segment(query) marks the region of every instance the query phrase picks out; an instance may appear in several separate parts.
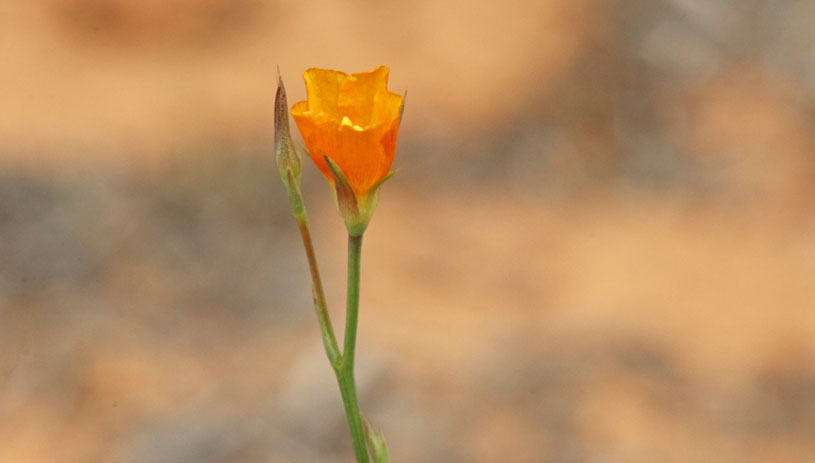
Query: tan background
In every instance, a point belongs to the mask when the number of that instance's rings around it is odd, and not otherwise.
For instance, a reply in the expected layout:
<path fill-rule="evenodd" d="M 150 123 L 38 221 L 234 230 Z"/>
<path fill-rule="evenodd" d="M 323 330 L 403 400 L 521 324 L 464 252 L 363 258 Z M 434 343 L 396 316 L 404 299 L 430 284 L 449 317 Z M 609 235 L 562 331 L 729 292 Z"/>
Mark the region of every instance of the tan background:
<path fill-rule="evenodd" d="M 350 461 L 351 452 L 336 386 L 319 341 L 304 258 L 272 159 L 272 111 L 276 65 L 280 66 L 292 104 L 305 96 L 300 72 L 313 65 L 354 72 L 389 64 L 392 91 L 409 91 L 396 162 L 403 169 L 386 187 L 364 245 L 358 379 L 363 413 L 387 435 L 394 462 L 812 462 L 815 454 L 815 2 L 763 0 L 344 1 L 176 0 L 7 0 L 0 2 L 0 463 Z M 341 329 L 344 288 L 344 232 L 323 179 L 307 164 L 304 186 L 335 323 Z"/>

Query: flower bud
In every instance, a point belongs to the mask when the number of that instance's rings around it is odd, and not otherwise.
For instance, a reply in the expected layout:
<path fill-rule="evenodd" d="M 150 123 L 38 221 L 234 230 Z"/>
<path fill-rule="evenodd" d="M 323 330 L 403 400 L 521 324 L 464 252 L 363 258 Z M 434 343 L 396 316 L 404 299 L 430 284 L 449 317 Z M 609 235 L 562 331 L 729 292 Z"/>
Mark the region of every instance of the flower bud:
<path fill-rule="evenodd" d="M 279 173 L 283 182 L 290 191 L 290 193 L 292 188 L 299 188 L 302 170 L 300 157 L 295 149 L 290 136 L 288 114 L 288 107 L 285 89 L 282 79 L 278 70 L 278 86 L 275 101 L 275 111 L 274 115 L 275 137 L 276 161 Z"/>

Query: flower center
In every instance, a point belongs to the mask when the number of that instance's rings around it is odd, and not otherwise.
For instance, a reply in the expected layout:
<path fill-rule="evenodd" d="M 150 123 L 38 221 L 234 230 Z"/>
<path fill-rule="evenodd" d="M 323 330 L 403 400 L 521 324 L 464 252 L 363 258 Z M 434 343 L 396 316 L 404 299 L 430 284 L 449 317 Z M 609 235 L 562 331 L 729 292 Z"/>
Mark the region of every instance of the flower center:
<path fill-rule="evenodd" d="M 344 116 L 341 122 L 341 126 L 345 126 L 352 127 L 353 130 L 358 131 L 363 131 L 362 127 L 358 125 L 354 125 L 348 116 Z"/>

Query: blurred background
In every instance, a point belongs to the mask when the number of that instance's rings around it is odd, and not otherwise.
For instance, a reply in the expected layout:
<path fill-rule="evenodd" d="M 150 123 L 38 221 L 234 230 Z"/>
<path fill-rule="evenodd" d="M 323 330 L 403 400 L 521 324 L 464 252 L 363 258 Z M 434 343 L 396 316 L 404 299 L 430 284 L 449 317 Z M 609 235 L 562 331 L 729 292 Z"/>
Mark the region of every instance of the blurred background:
<path fill-rule="evenodd" d="M 273 101 L 279 64 L 292 103 L 305 98 L 301 71 L 314 66 L 357 72 L 388 64 L 393 92 L 409 91 L 395 164 L 403 169 L 385 188 L 364 244 L 357 376 L 363 412 L 387 437 L 394 462 L 814 462 L 815 450 L 815 1 L 787 0 L 310 1 L 226 0 L 5 0 L 0 3 L 0 463 L 98 462 L 153 463 L 350 462 L 352 454 L 337 386 L 321 346 L 305 259 L 273 160 Z M 304 189 L 335 327 L 343 329 L 345 232 L 324 179 L 307 163 Z"/>

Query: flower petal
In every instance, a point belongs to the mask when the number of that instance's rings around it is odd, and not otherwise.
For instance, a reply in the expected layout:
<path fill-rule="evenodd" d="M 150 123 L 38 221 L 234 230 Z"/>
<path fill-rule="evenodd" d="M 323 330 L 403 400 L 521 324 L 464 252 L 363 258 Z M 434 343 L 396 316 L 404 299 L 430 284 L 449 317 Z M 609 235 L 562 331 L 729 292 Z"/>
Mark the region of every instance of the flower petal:
<path fill-rule="evenodd" d="M 387 175 L 393 162 L 399 125 L 399 115 L 403 97 L 387 90 L 389 68 L 382 66 L 372 71 L 350 75 L 336 71 L 309 69 L 304 74 L 309 100 L 296 103 L 292 109 L 292 114 L 315 164 L 330 181 L 335 181 L 322 155 L 330 157 L 345 174 L 349 183 L 357 194 L 364 195 L 379 181 Z"/>
<path fill-rule="evenodd" d="M 344 73 L 337 71 L 312 68 L 304 72 L 304 78 L 306 85 L 308 110 L 314 114 L 325 113 L 335 118 L 339 117 L 338 106 L 338 97 L 340 89 L 340 81 L 346 77 Z"/>
<path fill-rule="evenodd" d="M 372 123 L 372 117 L 378 96 L 387 92 L 387 84 L 389 72 L 388 68 L 382 66 L 372 71 L 350 75 L 345 75 L 340 82 L 340 90 L 338 100 L 339 113 L 341 117 L 347 117 L 356 125 L 366 127 Z"/>

